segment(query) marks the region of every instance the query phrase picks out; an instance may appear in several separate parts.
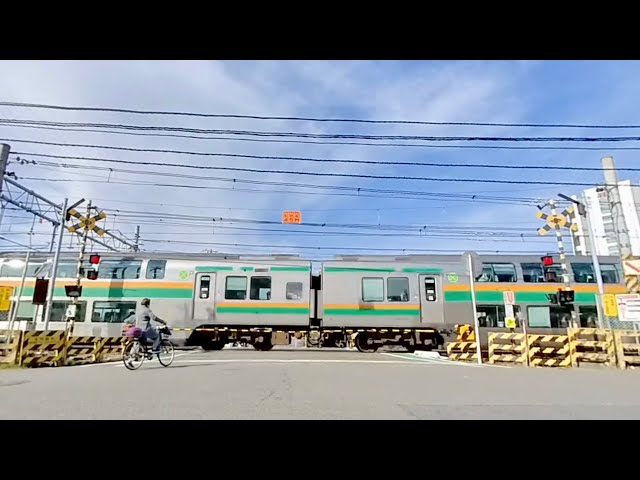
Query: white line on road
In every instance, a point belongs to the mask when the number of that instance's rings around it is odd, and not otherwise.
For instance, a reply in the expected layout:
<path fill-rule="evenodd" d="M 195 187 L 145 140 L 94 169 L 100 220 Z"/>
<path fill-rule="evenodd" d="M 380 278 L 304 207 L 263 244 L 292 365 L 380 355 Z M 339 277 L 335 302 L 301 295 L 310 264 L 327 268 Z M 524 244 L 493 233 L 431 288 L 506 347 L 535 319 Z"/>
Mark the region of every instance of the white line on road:
<path fill-rule="evenodd" d="M 426 366 L 427 362 L 419 362 L 408 360 L 403 361 L 385 360 L 351 360 L 329 359 L 204 359 L 200 360 L 196 359 L 180 359 L 177 363 L 199 363 L 203 364 L 230 363 L 259 363 L 263 364 L 272 363 L 347 363 L 370 364 L 392 364 L 415 365 L 421 364 Z"/>

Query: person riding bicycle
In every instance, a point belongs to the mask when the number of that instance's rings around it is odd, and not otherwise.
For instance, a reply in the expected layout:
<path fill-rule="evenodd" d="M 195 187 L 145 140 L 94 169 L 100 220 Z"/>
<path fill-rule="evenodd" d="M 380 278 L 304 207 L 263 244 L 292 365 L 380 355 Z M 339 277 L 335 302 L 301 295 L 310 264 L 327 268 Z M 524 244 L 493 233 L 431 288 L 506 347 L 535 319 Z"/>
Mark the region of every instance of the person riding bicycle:
<path fill-rule="evenodd" d="M 152 353 L 157 354 L 159 350 L 161 338 L 158 330 L 158 326 L 151 323 L 154 322 L 166 326 L 167 322 L 161 319 L 154 314 L 150 308 L 150 298 L 144 298 L 141 302 L 142 307 L 138 315 L 138 323 L 143 331 L 142 337 L 146 344 L 146 339 L 154 340 L 152 348 Z"/>

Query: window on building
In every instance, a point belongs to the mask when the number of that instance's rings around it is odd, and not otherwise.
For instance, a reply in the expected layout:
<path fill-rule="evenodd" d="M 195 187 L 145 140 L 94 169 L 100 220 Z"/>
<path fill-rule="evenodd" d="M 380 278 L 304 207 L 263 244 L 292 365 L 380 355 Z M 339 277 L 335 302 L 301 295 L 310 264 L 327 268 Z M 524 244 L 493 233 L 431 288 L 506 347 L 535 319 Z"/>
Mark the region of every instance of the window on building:
<path fill-rule="evenodd" d="M 121 280 L 136 279 L 140 278 L 140 273 L 142 261 L 138 260 L 128 261 L 130 260 L 102 260 L 99 266 L 99 277 L 104 280 L 109 279 L 116 279 Z"/>
<path fill-rule="evenodd" d="M 552 305 L 548 306 L 532 306 L 528 307 L 528 325 L 532 328 L 568 328 L 571 324 L 571 312 L 570 308 L 556 305 Z"/>
<path fill-rule="evenodd" d="M 108 301 L 99 301 L 93 303 L 93 310 L 91 322 L 95 323 L 99 322 L 106 323 L 123 323 L 127 319 L 135 320 L 136 310 L 136 302 Z"/>
<path fill-rule="evenodd" d="M 506 314 L 504 305 L 477 305 L 477 311 L 478 323 L 481 328 L 487 327 L 492 328 L 505 328 L 505 320 Z M 514 313 L 516 321 L 516 328 L 519 328 L 521 324 L 520 319 L 520 307 L 514 304 Z"/>
<path fill-rule="evenodd" d="M 149 260 L 147 264 L 146 277 L 148 279 L 164 279 L 167 260 Z"/>
<path fill-rule="evenodd" d="M 288 282 L 286 285 L 286 300 L 301 300 L 303 297 L 303 282 Z"/>
<path fill-rule="evenodd" d="M 408 278 L 404 277 L 393 277 L 391 278 L 387 278 L 387 301 L 392 302 L 409 302 L 409 282 Z"/>
<path fill-rule="evenodd" d="M 503 282 L 512 283 L 517 281 L 517 276 L 515 266 L 516 265 L 504 263 L 484 263 L 483 266 L 482 273 L 475 280 L 479 282 Z"/>
<path fill-rule="evenodd" d="M 250 300 L 271 300 L 271 277 L 261 276 L 251 276 L 250 293 Z"/>
<path fill-rule="evenodd" d="M 247 281 L 247 276 L 226 276 L 225 293 L 225 299 L 242 300 L 246 299 Z"/>
<path fill-rule="evenodd" d="M 362 298 L 364 302 L 384 302 L 384 282 L 383 278 L 362 278 Z"/>

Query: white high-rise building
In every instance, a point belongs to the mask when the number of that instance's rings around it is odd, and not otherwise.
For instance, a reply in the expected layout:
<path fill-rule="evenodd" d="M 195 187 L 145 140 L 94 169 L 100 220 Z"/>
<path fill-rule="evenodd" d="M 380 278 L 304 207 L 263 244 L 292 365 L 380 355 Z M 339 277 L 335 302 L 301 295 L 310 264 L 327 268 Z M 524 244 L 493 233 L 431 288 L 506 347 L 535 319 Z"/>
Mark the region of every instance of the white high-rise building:
<path fill-rule="evenodd" d="M 611 208 L 607 193 L 603 188 L 592 188 L 583 191 L 580 197 L 575 196 L 571 198 L 584 202 L 587 208 L 587 217 L 577 215 L 571 219 L 578 225 L 578 231 L 571 234 L 573 249 L 576 255 L 591 255 L 593 242 L 590 237 L 589 222 L 592 222 L 595 238 L 596 255 L 619 255 L 620 251 L 616 234 L 613 223 Z M 633 255 L 640 255 L 640 218 L 638 210 L 640 203 L 640 188 L 633 186 L 629 180 L 618 182 L 618 186 L 623 212 L 627 227 Z"/>

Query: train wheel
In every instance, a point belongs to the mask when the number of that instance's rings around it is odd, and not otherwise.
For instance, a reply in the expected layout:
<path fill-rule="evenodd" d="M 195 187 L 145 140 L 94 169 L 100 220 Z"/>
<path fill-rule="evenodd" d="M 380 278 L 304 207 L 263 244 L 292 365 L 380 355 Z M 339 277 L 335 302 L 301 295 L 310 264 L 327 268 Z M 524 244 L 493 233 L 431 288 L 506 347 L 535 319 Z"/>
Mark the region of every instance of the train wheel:
<path fill-rule="evenodd" d="M 374 344 L 370 345 L 367 342 L 367 336 L 362 334 L 358 334 L 355 339 L 355 345 L 358 350 L 363 353 L 372 353 L 377 352 L 378 346 Z"/>
<path fill-rule="evenodd" d="M 206 341 L 205 341 L 201 344 L 202 348 L 206 351 L 212 351 L 221 350 L 225 347 L 225 342 L 220 341 L 208 340 Z"/>

